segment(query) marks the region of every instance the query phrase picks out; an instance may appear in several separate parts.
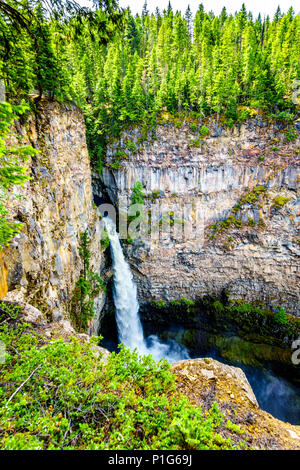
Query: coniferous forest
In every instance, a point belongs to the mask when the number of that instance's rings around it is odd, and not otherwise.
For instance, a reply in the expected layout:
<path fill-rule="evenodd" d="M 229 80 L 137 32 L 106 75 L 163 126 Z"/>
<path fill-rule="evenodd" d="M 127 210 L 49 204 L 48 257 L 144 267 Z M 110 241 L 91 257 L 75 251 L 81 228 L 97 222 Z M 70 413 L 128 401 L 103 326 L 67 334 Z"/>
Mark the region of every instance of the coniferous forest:
<path fill-rule="evenodd" d="M 5 83 L 7 96 L 11 99 L 27 98 L 29 94 L 36 92 L 40 98 L 42 93 L 62 101 L 73 100 L 83 111 L 86 119 L 88 140 L 91 154 L 100 161 L 107 136 L 117 136 L 121 129 L 132 123 L 142 122 L 147 126 L 153 125 L 161 111 L 165 110 L 180 117 L 185 113 L 192 113 L 200 117 L 214 113 L 225 116 L 227 124 L 231 125 L 250 116 L 252 109 L 260 108 L 269 112 L 284 112 L 293 107 L 292 98 L 299 75 L 300 19 L 291 8 L 283 15 L 278 7 L 274 18 L 254 18 L 244 5 L 233 15 L 227 13 L 225 7 L 218 17 L 212 12 L 205 12 L 202 3 L 193 18 L 189 6 L 184 14 L 173 11 L 170 2 L 168 9 L 149 14 L 146 2 L 140 15 L 132 16 L 129 10 L 120 10 L 115 3 L 108 2 L 100 3 L 94 12 L 71 3 L 52 1 L 50 12 L 46 4 L 33 0 L 25 2 L 5 2 L 6 6 L 0 5 L 1 59 L 0 75 Z"/>

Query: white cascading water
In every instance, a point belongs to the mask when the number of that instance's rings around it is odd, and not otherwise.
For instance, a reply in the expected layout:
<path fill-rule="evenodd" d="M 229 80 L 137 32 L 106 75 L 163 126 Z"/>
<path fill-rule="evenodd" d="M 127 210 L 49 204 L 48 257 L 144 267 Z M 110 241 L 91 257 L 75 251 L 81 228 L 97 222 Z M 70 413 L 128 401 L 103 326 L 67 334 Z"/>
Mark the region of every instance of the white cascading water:
<path fill-rule="evenodd" d="M 119 337 L 119 341 L 132 350 L 136 349 L 142 355 L 151 354 L 155 360 L 164 358 L 172 362 L 184 359 L 189 359 L 189 355 L 186 349 L 171 339 L 168 343 L 162 343 L 157 336 L 152 335 L 147 338 L 144 337 L 143 328 L 139 316 L 139 305 L 137 297 L 137 288 L 134 282 L 133 277 L 128 264 L 125 259 L 115 225 L 113 221 L 107 217 L 103 218 L 108 233 L 113 266 L 114 280 L 113 295 L 116 312 L 116 319 Z"/>

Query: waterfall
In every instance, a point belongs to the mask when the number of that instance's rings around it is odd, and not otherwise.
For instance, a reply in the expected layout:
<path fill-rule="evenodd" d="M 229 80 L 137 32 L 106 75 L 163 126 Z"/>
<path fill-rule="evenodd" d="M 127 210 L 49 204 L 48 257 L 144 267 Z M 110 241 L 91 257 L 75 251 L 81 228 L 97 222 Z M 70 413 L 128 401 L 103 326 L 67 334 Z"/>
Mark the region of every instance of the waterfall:
<path fill-rule="evenodd" d="M 154 359 L 158 360 L 164 358 L 172 362 L 183 359 L 188 359 L 189 357 L 187 350 L 173 340 L 169 340 L 168 343 L 162 343 L 155 334 L 145 338 L 139 315 L 139 305 L 137 295 L 137 289 L 129 266 L 125 259 L 115 225 L 113 221 L 107 217 L 103 218 L 109 237 L 113 268 L 113 278 L 114 282 L 113 289 L 113 297 L 115 306 L 117 327 L 118 329 L 119 341 L 132 350 L 136 348 L 139 353 L 143 355 L 151 354 Z"/>

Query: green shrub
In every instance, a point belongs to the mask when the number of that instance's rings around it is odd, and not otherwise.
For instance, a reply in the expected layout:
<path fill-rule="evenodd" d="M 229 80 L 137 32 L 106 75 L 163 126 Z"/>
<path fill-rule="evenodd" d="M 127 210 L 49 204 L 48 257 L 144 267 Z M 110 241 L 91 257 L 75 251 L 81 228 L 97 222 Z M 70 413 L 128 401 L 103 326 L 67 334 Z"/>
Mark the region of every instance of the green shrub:
<path fill-rule="evenodd" d="M 83 265 L 79 279 L 76 283 L 71 303 L 71 316 L 74 326 L 78 331 L 85 332 L 90 321 L 95 316 L 94 305 L 94 300 L 99 294 L 101 290 L 105 290 L 104 282 L 97 273 L 93 272 L 90 268 L 90 264 L 91 252 L 89 251 L 90 239 L 86 230 L 80 237 L 79 253 Z"/>
<path fill-rule="evenodd" d="M 223 233 L 227 231 L 231 228 L 235 228 L 239 229 L 243 227 L 243 222 L 239 219 L 238 219 L 233 216 L 229 216 L 229 217 L 210 226 L 211 230 L 215 233 L 219 234 Z"/>
<path fill-rule="evenodd" d="M 30 329 L 29 325 L 21 324 L 11 329 L 7 323 L 0 323 L 0 340 L 5 342 L 7 351 L 6 364 L 0 367 L 0 449 L 5 450 L 152 450 L 177 449 L 190 450 L 239 448 L 230 439 L 226 439 L 219 434 L 221 427 L 225 428 L 224 417 L 215 403 L 205 415 L 200 408 L 192 406 L 175 388 L 175 377 L 170 371 L 170 365 L 165 361 L 155 362 L 150 356 L 140 357 L 136 351 L 132 352 L 122 346 L 119 353 L 112 353 L 105 364 L 94 353 L 94 338 L 88 343 L 73 337 L 66 340 L 62 338 L 46 342 L 44 337 Z M 235 431 L 227 422 L 226 426 Z"/>
<path fill-rule="evenodd" d="M 104 252 L 108 247 L 110 242 L 107 229 L 106 228 L 105 226 L 104 230 L 105 238 L 104 236 L 101 240 L 101 245 L 103 249 Z"/>
<path fill-rule="evenodd" d="M 183 306 L 187 307 L 187 312 L 190 312 L 190 308 L 195 305 L 195 302 L 193 300 L 183 297 L 180 299 L 174 299 L 170 301 L 170 305 L 175 306 Z"/>
<path fill-rule="evenodd" d="M 160 194 L 159 190 L 153 190 L 151 195 L 150 197 L 152 202 L 154 202 L 161 197 Z"/>
<path fill-rule="evenodd" d="M 158 300 L 152 300 L 152 303 L 156 306 L 160 308 L 163 308 L 167 306 L 167 302 L 162 300 L 162 299 Z"/>
<path fill-rule="evenodd" d="M 8 103 L 0 103 L 0 250 L 8 245 L 15 235 L 21 231 L 23 224 L 18 222 L 13 222 L 9 220 L 9 214 L 7 208 L 8 193 L 16 186 L 21 186 L 30 179 L 27 173 L 27 169 L 20 164 L 28 160 L 30 156 L 36 155 L 39 152 L 31 146 L 26 146 L 12 147 L 7 145 L 7 140 L 12 133 L 11 129 L 15 121 L 21 116 L 30 108 L 26 105 L 12 105 Z"/>
<path fill-rule="evenodd" d="M 220 313 L 224 311 L 224 306 L 221 301 L 216 300 L 218 301 L 213 302 L 212 306 L 214 310 L 218 313 Z"/>
<path fill-rule="evenodd" d="M 284 122 L 291 123 L 293 120 L 295 116 L 294 114 L 288 113 L 284 111 L 281 111 L 276 114 L 272 114 L 271 117 L 272 118 L 279 122 Z"/>
<path fill-rule="evenodd" d="M 99 175 L 101 175 L 105 166 L 105 163 L 101 157 L 99 156 L 96 163 L 96 169 Z"/>
<path fill-rule="evenodd" d="M 117 161 L 113 162 L 109 165 L 112 169 L 117 170 L 121 169 L 122 167 L 122 163 L 121 165 L 120 161 Z"/>
<path fill-rule="evenodd" d="M 200 138 L 196 139 L 195 139 L 190 142 L 189 142 L 188 146 L 189 148 L 194 147 L 199 148 L 201 147 L 202 139 Z"/>
<path fill-rule="evenodd" d="M 294 128 L 292 128 L 287 130 L 285 136 L 286 134 L 286 139 L 289 143 L 290 142 L 297 140 L 298 134 L 296 129 Z"/>
<path fill-rule="evenodd" d="M 240 427 L 228 420 L 226 423 L 226 428 L 230 431 L 234 433 L 241 434 L 245 433 L 244 432 Z"/>
<path fill-rule="evenodd" d="M 136 153 L 137 149 L 137 147 L 135 143 L 131 140 L 127 140 L 126 145 L 126 149 L 132 153 Z"/>
<path fill-rule="evenodd" d="M 181 303 L 187 306 L 188 307 L 194 306 L 195 302 L 193 300 L 185 298 L 186 297 L 182 297 L 181 299 Z"/>
<path fill-rule="evenodd" d="M 251 116 L 251 110 L 249 109 L 244 109 L 240 111 L 238 116 L 238 120 L 239 122 L 249 119 Z"/>
<path fill-rule="evenodd" d="M 290 198 L 287 198 L 282 196 L 278 196 L 273 199 L 273 201 L 274 205 L 278 208 L 282 208 L 284 205 L 290 201 Z"/>
<path fill-rule="evenodd" d="M 209 130 L 208 127 L 204 126 L 203 125 L 200 129 L 200 134 L 203 136 L 207 136 L 209 134 Z"/>
<path fill-rule="evenodd" d="M 143 186 L 141 182 L 139 181 L 137 181 L 134 185 L 132 191 L 131 201 L 131 205 L 136 204 L 143 204 L 145 196 Z"/>
<path fill-rule="evenodd" d="M 115 157 L 118 161 L 123 160 L 128 158 L 128 156 L 124 151 L 120 150 L 118 150 L 117 152 L 116 150 Z"/>
<path fill-rule="evenodd" d="M 225 123 L 228 128 L 231 129 L 233 128 L 236 122 L 235 119 L 231 118 L 230 118 L 228 119 L 227 119 Z"/>
<path fill-rule="evenodd" d="M 265 186 L 257 186 L 245 194 L 239 201 L 233 209 L 232 212 L 234 213 L 241 209 L 244 205 L 248 204 L 251 205 L 255 205 L 260 199 L 261 195 L 266 193 L 267 189 Z"/>
<path fill-rule="evenodd" d="M 181 305 L 181 301 L 177 299 L 172 299 L 170 302 L 171 305 L 174 306 L 179 306 Z"/>

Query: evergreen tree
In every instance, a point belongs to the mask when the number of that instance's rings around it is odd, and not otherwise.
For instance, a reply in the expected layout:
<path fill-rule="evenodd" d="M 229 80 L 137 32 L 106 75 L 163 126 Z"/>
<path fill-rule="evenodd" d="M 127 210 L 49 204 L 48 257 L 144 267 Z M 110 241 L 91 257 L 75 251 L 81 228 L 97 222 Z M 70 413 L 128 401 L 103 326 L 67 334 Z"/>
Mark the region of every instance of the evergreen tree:
<path fill-rule="evenodd" d="M 4 13 L 0 3 L 0 72 L 9 96 L 25 97 L 35 89 L 39 89 L 39 96 L 44 93 L 62 100 L 72 98 L 83 110 L 86 121 L 88 143 L 94 162 L 101 167 L 106 140 L 119 135 L 123 128 L 130 124 L 140 122 L 147 126 L 166 110 L 181 117 L 185 113 L 224 115 L 227 123 L 231 124 L 238 119 L 240 106 L 248 106 L 274 110 L 290 109 L 294 83 L 299 77 L 300 19 L 291 8 L 285 15 L 278 9 L 272 21 L 269 17 L 254 19 L 244 4 L 235 15 L 229 15 L 224 7 L 219 15 L 209 12 L 200 4 L 194 18 L 188 5 L 184 14 L 174 13 L 170 2 L 167 9 L 161 13 L 157 7 L 155 14 L 149 14 L 146 1 L 140 15 L 132 16 L 127 9 L 122 16 L 123 28 L 119 23 L 120 13 L 111 2 L 106 1 L 92 11 L 74 13 L 74 3 L 68 13 L 64 7 L 54 19 L 53 11 L 58 12 L 57 0 L 49 0 L 50 13 L 45 14 L 43 0 L 18 3 L 18 20 Z M 28 11 L 34 4 L 32 22 L 28 22 Z M 13 25 L 18 25 L 18 35 L 14 29 Z M 66 7 L 66 0 L 60 4 Z"/>

